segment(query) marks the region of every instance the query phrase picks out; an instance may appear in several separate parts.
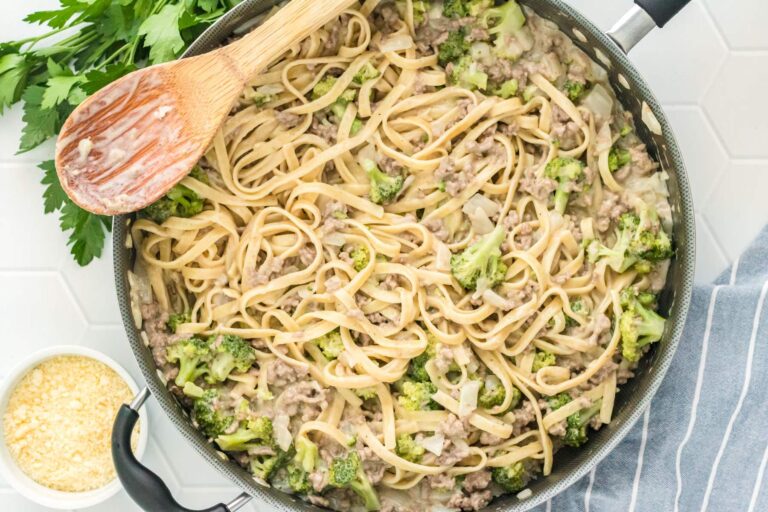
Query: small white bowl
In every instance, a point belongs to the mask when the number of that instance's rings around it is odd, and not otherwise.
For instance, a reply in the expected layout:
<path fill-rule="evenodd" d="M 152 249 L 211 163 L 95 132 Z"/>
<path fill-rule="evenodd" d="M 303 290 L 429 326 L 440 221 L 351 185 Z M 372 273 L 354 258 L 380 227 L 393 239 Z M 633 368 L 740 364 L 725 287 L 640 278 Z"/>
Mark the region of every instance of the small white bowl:
<path fill-rule="evenodd" d="M 68 345 L 47 348 L 31 354 L 12 368 L 0 384 L 0 472 L 5 480 L 19 493 L 30 500 L 44 506 L 56 509 L 76 509 L 90 507 L 105 501 L 117 493 L 121 488 L 121 483 L 117 477 L 102 487 L 94 490 L 82 492 L 68 492 L 51 489 L 36 482 L 29 477 L 19 468 L 5 443 L 3 419 L 10 396 L 21 379 L 31 370 L 42 362 L 55 357 L 71 355 L 88 357 L 101 362 L 113 369 L 128 385 L 134 396 L 140 391 L 135 382 L 125 369 L 108 356 L 87 347 Z M 140 460 L 147 445 L 149 428 L 145 408 L 141 409 L 139 423 L 140 430 L 135 456 Z"/>

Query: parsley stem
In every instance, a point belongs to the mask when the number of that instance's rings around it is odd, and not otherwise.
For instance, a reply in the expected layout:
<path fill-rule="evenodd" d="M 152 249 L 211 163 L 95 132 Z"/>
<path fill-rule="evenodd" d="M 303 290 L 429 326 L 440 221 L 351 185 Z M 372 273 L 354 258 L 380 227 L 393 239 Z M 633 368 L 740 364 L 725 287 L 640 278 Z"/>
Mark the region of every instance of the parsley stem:
<path fill-rule="evenodd" d="M 66 26 L 46 33 L 41 35 L 27 38 L 15 41 L 14 43 L 21 46 L 27 43 L 32 43 L 29 48 L 31 49 L 36 43 L 45 39 L 52 36 L 62 32 L 70 28 L 71 27 Z"/>
<path fill-rule="evenodd" d="M 132 45 L 125 44 L 110 55 L 100 63 L 101 66 L 105 66 L 112 62 L 116 58 L 121 54 L 130 49 Z"/>

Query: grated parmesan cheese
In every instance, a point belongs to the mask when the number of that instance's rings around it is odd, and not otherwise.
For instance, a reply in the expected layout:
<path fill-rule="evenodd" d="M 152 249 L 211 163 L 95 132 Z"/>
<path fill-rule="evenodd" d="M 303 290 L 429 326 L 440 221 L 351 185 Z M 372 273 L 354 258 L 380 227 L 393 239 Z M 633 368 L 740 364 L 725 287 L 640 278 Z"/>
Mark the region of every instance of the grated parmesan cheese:
<path fill-rule="evenodd" d="M 126 382 L 106 364 L 91 358 L 82 356 L 59 356 L 45 361 L 27 373 L 12 392 L 3 420 L 4 437 L 9 451 L 22 471 L 33 480 L 48 488 L 70 492 L 80 492 L 101 488 L 116 477 L 111 455 L 111 433 L 114 419 L 120 406 L 132 399 L 132 393 Z M 136 429 L 133 440 L 134 449 L 138 438 Z"/>

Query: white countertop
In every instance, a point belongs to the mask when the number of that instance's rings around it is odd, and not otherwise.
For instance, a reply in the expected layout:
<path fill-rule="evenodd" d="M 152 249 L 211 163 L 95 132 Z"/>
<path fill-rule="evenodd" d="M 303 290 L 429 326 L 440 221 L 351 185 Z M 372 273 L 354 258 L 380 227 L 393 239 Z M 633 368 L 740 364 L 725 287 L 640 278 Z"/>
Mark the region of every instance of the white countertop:
<path fill-rule="evenodd" d="M 764 0 L 740 0 L 739 5 L 721 0 L 695 0 L 662 31 L 655 31 L 633 51 L 632 58 L 664 105 L 681 144 L 692 183 L 697 215 L 697 282 L 709 282 L 740 254 L 768 219 L 768 104 L 762 100 L 768 78 L 768 34 L 757 20 L 768 19 L 768 3 Z M 105 257 L 85 268 L 79 268 L 71 259 L 55 217 L 42 214 L 42 173 L 35 164 L 52 156 L 51 143 L 25 155 L 15 156 L 21 125 L 18 106 L 0 118 L 0 231 L 3 235 L 0 252 L 0 319 L 5 328 L 0 376 L 26 353 L 53 344 L 84 344 L 103 351 L 121 363 L 141 382 L 141 376 L 128 346 L 120 321 L 113 286 L 111 243 L 105 250 Z M 151 436 L 145 462 L 162 477 L 185 507 L 204 507 L 233 498 L 240 492 L 208 466 L 174 428 L 150 398 Z M 32 35 L 35 28 L 20 22 L 24 15 L 35 10 L 55 8 L 56 0 L 4 1 L 0 29 L 0 39 L 16 39 Z M 632 4 L 631 0 L 569 0 L 606 30 Z M 0 481 L 0 511 L 29 512 L 47 510 L 23 499 Z M 139 510 L 123 492 L 107 503 L 91 510 L 98 512 L 125 512 Z"/>

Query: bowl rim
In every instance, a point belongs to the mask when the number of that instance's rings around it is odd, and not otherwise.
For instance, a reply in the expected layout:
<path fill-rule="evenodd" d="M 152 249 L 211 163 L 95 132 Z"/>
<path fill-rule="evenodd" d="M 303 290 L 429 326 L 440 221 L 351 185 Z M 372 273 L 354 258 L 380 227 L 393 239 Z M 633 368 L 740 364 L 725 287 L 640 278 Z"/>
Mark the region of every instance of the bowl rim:
<path fill-rule="evenodd" d="M 122 486 L 117 476 L 102 487 L 83 492 L 67 492 L 49 488 L 35 481 L 21 470 L 7 448 L 4 431 L 4 416 L 10 397 L 23 377 L 27 375 L 33 368 L 46 361 L 60 356 L 82 356 L 101 362 L 116 372 L 121 379 L 127 384 L 133 395 L 137 395 L 139 388 L 135 381 L 126 369 L 109 356 L 97 350 L 88 347 L 76 345 L 56 345 L 39 350 L 18 361 L 5 375 L 0 383 L 0 474 L 13 489 L 26 498 L 38 504 L 55 509 L 74 509 L 90 507 L 106 501 L 121 490 Z M 140 429 L 135 455 L 140 460 L 146 450 L 149 438 L 149 423 L 145 407 L 140 412 Z"/>

